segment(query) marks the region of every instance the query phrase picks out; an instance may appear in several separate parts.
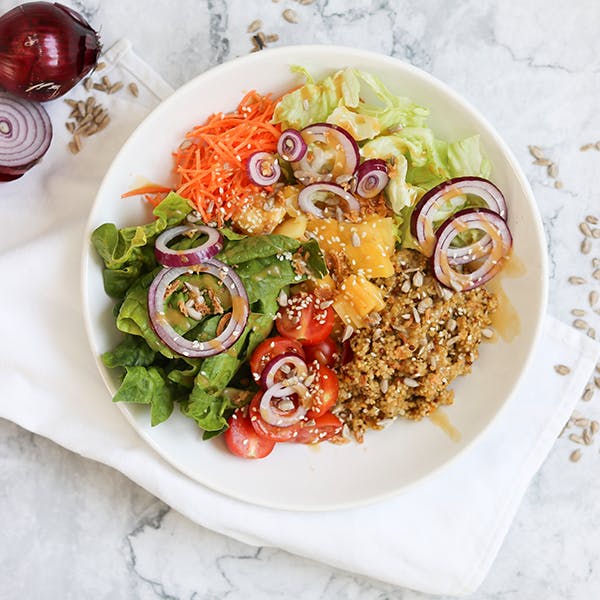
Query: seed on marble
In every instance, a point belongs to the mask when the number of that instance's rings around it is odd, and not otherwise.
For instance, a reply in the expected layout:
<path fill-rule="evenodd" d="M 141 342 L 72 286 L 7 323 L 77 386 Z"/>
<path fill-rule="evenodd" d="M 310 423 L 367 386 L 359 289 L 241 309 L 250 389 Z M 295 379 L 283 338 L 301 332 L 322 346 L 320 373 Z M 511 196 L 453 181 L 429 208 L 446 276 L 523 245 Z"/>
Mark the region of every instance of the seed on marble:
<path fill-rule="evenodd" d="M 600 377 L 595 377 L 594 379 L 594 383 L 596 387 L 600 389 Z"/>
<path fill-rule="evenodd" d="M 554 183 L 554 187 L 557 189 L 562 189 L 563 187 L 563 182 L 559 180 L 556 180 Z"/>
<path fill-rule="evenodd" d="M 595 258 L 592 259 L 592 267 L 595 268 L 600 268 L 600 258 L 595 257 Z"/>
<path fill-rule="evenodd" d="M 542 159 L 544 158 L 544 154 L 542 150 L 538 147 L 533 145 L 529 145 L 528 148 L 532 156 L 537 159 Z"/>
<path fill-rule="evenodd" d="M 130 92 L 134 97 L 138 97 L 139 93 L 139 89 L 136 83 L 135 82 L 131 82 L 130 84 L 129 82 L 128 88 Z"/>
<path fill-rule="evenodd" d="M 595 435 L 600 429 L 600 424 L 598 421 L 594 420 L 593 420 L 590 425 L 590 430 L 593 435 Z"/>
<path fill-rule="evenodd" d="M 591 229 L 589 224 L 588 223 L 584 221 L 585 222 L 580 223 L 579 228 L 582 233 L 587 237 L 591 237 L 592 235 Z"/>
<path fill-rule="evenodd" d="M 591 338 L 595 340 L 596 338 L 596 332 L 595 328 L 591 327 L 587 330 L 586 335 Z"/>
<path fill-rule="evenodd" d="M 587 237 L 585 237 L 580 246 L 581 253 L 586 255 L 590 253 L 592 247 L 591 244 L 591 240 Z"/>
<path fill-rule="evenodd" d="M 249 24 L 247 28 L 247 33 L 254 33 L 263 28 L 263 23 L 260 19 L 256 19 Z"/>
<path fill-rule="evenodd" d="M 586 315 L 586 311 L 581 309 L 572 309 L 571 312 L 572 315 L 577 317 L 581 317 Z"/>
<path fill-rule="evenodd" d="M 600 269 L 596 269 L 593 273 L 592 275 L 594 279 L 599 280 L 600 280 Z"/>
<path fill-rule="evenodd" d="M 584 417 L 580 417 L 575 420 L 574 423 L 577 427 L 585 428 L 589 426 L 590 424 L 590 420 Z"/>
<path fill-rule="evenodd" d="M 595 240 L 596 239 L 600 238 L 600 228 L 594 228 L 592 231 L 592 236 Z"/>
<path fill-rule="evenodd" d="M 540 166 L 547 166 L 551 164 L 551 162 L 549 159 L 545 158 L 541 158 L 533 161 L 533 164 Z"/>
<path fill-rule="evenodd" d="M 580 436 L 576 434 L 570 434 L 569 436 L 569 440 L 573 441 L 575 443 L 583 445 L 585 443 L 583 438 Z"/>
<path fill-rule="evenodd" d="M 579 449 L 577 449 L 570 454 L 570 459 L 572 462 L 576 462 L 580 460 L 581 456 L 581 450 Z"/>
<path fill-rule="evenodd" d="M 95 68 L 95 71 L 99 71 L 103 70 L 106 66 L 106 63 L 102 61 L 98 63 Z"/>
<path fill-rule="evenodd" d="M 599 219 L 595 216 L 591 215 L 587 215 L 585 219 L 587 223 L 594 225 L 596 225 L 599 223 Z"/>
<path fill-rule="evenodd" d="M 593 438 L 588 429 L 583 430 L 583 438 L 585 445 L 589 445 L 593 444 Z"/>
<path fill-rule="evenodd" d="M 285 20 L 290 23 L 295 24 L 299 23 L 299 19 L 297 14 L 294 10 L 290 9 L 287 9 L 283 11 L 282 15 Z"/>
<path fill-rule="evenodd" d="M 557 374 L 562 375 L 567 375 L 571 372 L 570 368 L 563 364 L 559 364 L 554 366 L 554 368 Z"/>
<path fill-rule="evenodd" d="M 596 305 L 600 297 L 600 295 L 597 290 L 592 290 L 589 294 L 588 298 L 590 307 L 594 307 Z"/>
<path fill-rule="evenodd" d="M 547 167 L 548 176 L 552 178 L 556 178 L 558 174 L 558 166 L 556 163 L 552 163 Z"/>
<path fill-rule="evenodd" d="M 589 325 L 587 322 L 582 319 L 575 319 L 573 322 L 573 326 L 577 329 L 581 330 L 585 330 L 588 329 Z"/>
<path fill-rule="evenodd" d="M 587 386 L 586 386 L 585 390 L 582 396 L 582 400 L 585 401 L 589 401 L 593 398 L 594 392 L 593 388 L 589 385 Z"/>
<path fill-rule="evenodd" d="M 279 35 L 274 33 L 272 34 L 267 34 L 265 37 L 265 41 L 268 43 L 274 43 L 278 41 L 279 39 Z"/>
<path fill-rule="evenodd" d="M 568 282 L 573 285 L 581 285 L 585 283 L 586 283 L 586 281 L 583 277 L 577 276 L 571 276 L 568 278 Z"/>

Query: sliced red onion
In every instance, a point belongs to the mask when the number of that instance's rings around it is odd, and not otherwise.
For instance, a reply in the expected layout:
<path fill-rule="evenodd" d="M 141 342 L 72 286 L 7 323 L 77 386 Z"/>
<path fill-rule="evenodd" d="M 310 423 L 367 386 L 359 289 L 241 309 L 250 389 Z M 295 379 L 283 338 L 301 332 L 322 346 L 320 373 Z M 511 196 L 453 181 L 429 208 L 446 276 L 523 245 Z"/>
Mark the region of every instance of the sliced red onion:
<path fill-rule="evenodd" d="M 360 158 L 358 145 L 350 133 L 338 125 L 323 123 L 317 123 L 306 127 L 302 130 L 301 135 L 308 146 L 308 150 L 302 159 L 293 164 L 294 170 L 306 174 L 310 182 L 334 179 L 342 175 L 353 175 L 358 167 Z M 323 171 L 322 158 L 327 149 L 335 154 L 334 168 Z M 319 149 L 319 144 L 325 145 L 325 149 Z"/>
<path fill-rule="evenodd" d="M 218 354 L 230 347 L 239 339 L 247 323 L 249 312 L 249 304 L 247 294 L 242 281 L 232 268 L 215 259 L 211 259 L 200 264 L 187 267 L 164 268 L 158 274 L 153 281 L 148 292 L 148 308 L 150 321 L 154 330 L 161 340 L 172 350 L 178 354 L 192 358 L 202 358 Z M 197 340 L 188 340 L 176 332 L 167 319 L 165 313 L 165 297 L 168 285 L 181 276 L 196 273 L 207 273 L 221 280 L 231 295 L 232 306 L 231 317 L 223 332 L 212 340 L 201 342 Z"/>
<path fill-rule="evenodd" d="M 468 194 L 477 196 L 485 202 L 488 209 L 498 214 L 506 220 L 508 211 L 505 199 L 501 191 L 491 182 L 485 179 L 477 177 L 460 177 L 445 181 L 428 191 L 416 205 L 411 217 L 411 231 L 425 255 L 431 256 L 435 243 L 434 221 L 437 211 L 446 202 L 457 196 Z M 457 254 L 462 255 L 463 249 Z M 487 238 L 484 243 L 488 243 Z"/>
<path fill-rule="evenodd" d="M 288 161 L 298 161 L 302 159 L 306 153 L 307 149 L 307 145 L 303 138 L 301 133 L 295 129 L 291 128 L 284 131 L 279 138 L 277 146 L 277 150 L 280 156 Z"/>
<path fill-rule="evenodd" d="M 297 423 L 306 415 L 308 409 L 298 400 L 294 402 L 293 397 L 305 396 L 308 392 L 307 388 L 300 383 L 290 386 L 283 383 L 276 383 L 265 391 L 262 396 L 259 407 L 259 411 L 263 420 L 270 425 L 278 427 L 288 427 Z M 292 406 L 288 410 L 283 410 L 280 406 L 288 401 Z"/>
<path fill-rule="evenodd" d="M 512 246 L 512 235 L 506 222 L 499 214 L 489 209 L 479 208 L 461 210 L 444 222 L 439 228 L 432 258 L 433 273 L 438 281 L 445 286 L 458 291 L 466 291 L 481 286 L 491 279 L 503 267 L 503 259 L 510 253 Z M 461 272 L 457 270 L 449 262 L 447 252 L 456 236 L 468 229 L 476 229 L 481 230 L 488 234 L 492 244 L 489 254 L 484 257 L 482 263 L 472 272 Z"/>
<path fill-rule="evenodd" d="M 155 242 L 155 255 L 158 262 L 164 266 L 171 267 L 184 267 L 199 264 L 212 258 L 222 250 L 223 246 L 223 239 L 221 234 L 216 228 L 200 225 L 182 225 L 170 228 L 161 233 L 157 238 Z M 204 234 L 209 237 L 205 242 L 194 248 L 183 250 L 175 250 L 168 247 L 167 244 L 177 237 L 182 235 L 200 233 Z"/>
<path fill-rule="evenodd" d="M 358 195 L 364 198 L 373 198 L 384 190 L 389 181 L 387 162 L 381 159 L 368 159 L 359 166 L 357 173 L 357 184 L 356 191 Z"/>
<path fill-rule="evenodd" d="M 305 186 L 300 192 L 298 196 L 298 205 L 301 210 L 305 212 L 313 215 L 319 218 L 324 218 L 324 214 L 322 210 L 315 205 L 316 200 L 315 194 L 322 193 L 327 193 L 339 196 L 346 204 L 349 211 L 360 211 L 360 206 L 359 201 L 350 193 L 341 186 L 337 184 L 331 183 L 318 182 Z"/>
<path fill-rule="evenodd" d="M 447 253 L 449 263 L 453 265 L 463 265 L 486 256 L 491 251 L 492 245 L 492 240 L 488 234 L 484 234 L 480 239 L 473 243 L 463 247 L 449 247 Z"/>
<path fill-rule="evenodd" d="M 301 379 L 305 378 L 309 372 L 305 361 L 297 354 L 292 352 L 288 352 L 277 356 L 268 363 L 263 370 L 261 376 L 261 386 L 267 390 L 276 383 L 276 377 L 283 374 L 283 379 L 287 378 L 292 371 L 294 375 Z"/>
<path fill-rule="evenodd" d="M 44 108 L 39 104 L 22 99 L 5 92 L 0 92 L 0 176 L 7 180 L 18 178 L 38 162 L 48 150 L 52 139 L 52 127 L 50 119 Z"/>
<path fill-rule="evenodd" d="M 263 151 L 259 151 L 254 153 L 249 157 L 247 165 L 248 175 L 251 181 L 256 184 L 262 186 L 267 186 L 277 182 L 281 174 L 281 169 L 276 156 L 271 153 Z"/>

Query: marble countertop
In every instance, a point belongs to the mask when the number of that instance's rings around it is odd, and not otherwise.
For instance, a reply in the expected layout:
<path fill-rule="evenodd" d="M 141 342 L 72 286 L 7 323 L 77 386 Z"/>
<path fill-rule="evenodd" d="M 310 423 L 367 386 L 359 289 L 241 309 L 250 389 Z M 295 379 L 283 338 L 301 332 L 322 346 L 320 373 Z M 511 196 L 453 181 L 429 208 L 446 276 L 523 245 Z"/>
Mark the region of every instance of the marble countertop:
<path fill-rule="evenodd" d="M 581 254 L 579 224 L 588 214 L 600 216 L 600 193 L 596 190 L 600 150 L 581 151 L 580 146 L 600 139 L 600 35 L 600 6 L 596 0 L 501 2 L 426 0 L 418 4 L 407 0 L 318 0 L 314 2 L 229 0 L 180 0 L 176 4 L 165 0 L 78 0 L 63 2 L 82 12 L 102 33 L 106 48 L 123 36 L 131 39 L 137 52 L 175 87 L 223 60 L 248 53 L 253 47 L 246 27 L 256 19 L 262 19 L 264 33 L 280 36 L 271 46 L 302 43 L 335 43 L 367 48 L 404 59 L 445 81 L 483 112 L 511 146 L 533 186 L 548 237 L 551 270 L 550 313 L 568 322 L 572 308 L 585 308 L 590 326 L 600 331 L 600 317 L 587 307 L 592 284 L 568 285 L 568 277 L 578 275 L 591 282 L 592 258 L 600 255 L 600 240 L 594 240 L 591 254 Z M 7 421 L 0 421 L 0 594 L 3 598 L 210 599 L 294 598 L 427 600 L 428 596 L 346 573 L 270 548 L 253 548 L 198 527 L 115 471 L 74 454 Z M 530 487 L 492 570 L 475 596 L 478 600 L 513 600 L 531 598 L 588 600 L 600 591 L 600 481 L 594 473 L 600 466 L 598 444 L 584 448 L 579 463 L 568 460 L 576 445 L 564 437 L 559 439 Z M 559 167 L 558 175 L 550 177 L 545 166 L 533 164 L 528 146 L 534 144 Z M 600 390 L 593 399 L 576 407 L 584 417 L 600 418 Z M 299 23 L 287 22 L 281 15 L 285 9 L 293 9 Z M 19 2 L 0 0 L 0 15 Z"/>

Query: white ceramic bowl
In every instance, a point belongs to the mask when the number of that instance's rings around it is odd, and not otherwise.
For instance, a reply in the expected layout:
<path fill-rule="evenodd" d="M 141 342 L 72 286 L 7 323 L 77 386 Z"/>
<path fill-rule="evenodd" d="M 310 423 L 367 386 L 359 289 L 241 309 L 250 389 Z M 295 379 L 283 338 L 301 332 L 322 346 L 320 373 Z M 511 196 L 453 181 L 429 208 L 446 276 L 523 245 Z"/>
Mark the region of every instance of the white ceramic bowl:
<path fill-rule="evenodd" d="M 221 439 L 203 443 L 200 430 L 176 410 L 168 421 L 152 429 L 146 406 L 118 406 L 140 436 L 166 460 L 196 481 L 232 497 L 265 506 L 296 510 L 325 510 L 361 504 L 402 492 L 447 464 L 484 432 L 513 394 L 530 361 L 539 334 L 546 305 L 547 267 L 543 232 L 530 187 L 510 150 L 487 121 L 473 108 L 447 86 L 421 70 L 393 58 L 349 48 L 326 46 L 297 46 L 259 52 L 232 61 L 208 71 L 182 87 L 150 114 L 123 146 L 102 183 L 90 217 L 88 231 L 107 221 L 123 226 L 144 223 L 149 217 L 141 202 L 120 200 L 120 194 L 134 186 L 141 176 L 157 182 L 170 180 L 171 153 L 191 126 L 202 122 L 211 112 L 232 110 L 248 89 L 280 94 L 301 82 L 290 70 L 291 65 L 303 65 L 318 77 L 349 65 L 378 74 L 394 92 L 408 96 L 431 110 L 430 123 L 438 137 L 450 140 L 478 132 L 493 167 L 492 180 L 503 190 L 510 207 L 509 221 L 515 240 L 514 253 L 526 266 L 526 272 L 518 278 L 504 279 L 503 286 L 520 319 L 520 333 L 511 343 L 482 344 L 481 355 L 471 374 L 455 382 L 456 401 L 444 411 L 462 437 L 458 443 L 427 419 L 419 423 L 397 421 L 381 432 L 369 432 L 363 444 L 307 446 L 280 444 L 266 460 L 246 461 L 228 453 Z M 89 244 L 84 250 L 82 283 L 86 320 L 91 346 L 106 385 L 113 394 L 119 385 L 117 373 L 106 369 L 98 358 L 101 353 L 113 347 L 119 338 L 111 312 L 113 303 L 103 292 L 101 263 Z"/>

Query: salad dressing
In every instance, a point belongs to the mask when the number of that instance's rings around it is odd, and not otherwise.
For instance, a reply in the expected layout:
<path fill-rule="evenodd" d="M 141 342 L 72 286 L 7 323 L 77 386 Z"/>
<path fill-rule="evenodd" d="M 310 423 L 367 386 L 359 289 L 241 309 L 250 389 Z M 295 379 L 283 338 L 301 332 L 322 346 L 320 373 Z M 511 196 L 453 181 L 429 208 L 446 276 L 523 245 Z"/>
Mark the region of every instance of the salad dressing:
<path fill-rule="evenodd" d="M 454 442 L 460 442 L 462 435 L 459 430 L 452 425 L 447 414 L 443 412 L 438 408 L 428 415 L 430 421 L 442 430 Z"/>

